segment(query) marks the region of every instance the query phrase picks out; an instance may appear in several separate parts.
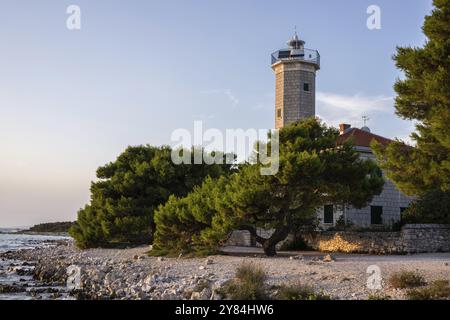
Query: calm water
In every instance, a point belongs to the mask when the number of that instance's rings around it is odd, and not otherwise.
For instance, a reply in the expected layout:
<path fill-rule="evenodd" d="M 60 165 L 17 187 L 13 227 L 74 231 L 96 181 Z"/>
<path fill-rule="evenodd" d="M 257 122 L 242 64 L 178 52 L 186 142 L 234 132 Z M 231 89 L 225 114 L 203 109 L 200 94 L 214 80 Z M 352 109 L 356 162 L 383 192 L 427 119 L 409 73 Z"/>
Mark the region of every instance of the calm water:
<path fill-rule="evenodd" d="M 0 294 L 0 300 L 17 300 L 38 298 L 39 299 L 45 299 L 49 297 L 44 293 L 32 296 L 29 291 L 37 291 L 48 288 L 33 280 L 32 276 L 22 275 L 18 275 L 15 269 L 18 268 L 22 269 L 33 268 L 29 266 L 23 266 L 23 261 L 0 259 L 0 285 L 10 285 L 19 286 L 25 288 L 25 292 L 15 293 L 10 293 Z M 51 241 L 66 239 L 68 237 L 53 236 L 6 234 L 0 232 L 0 252 L 13 251 L 23 249 L 31 249 L 41 247 L 46 247 L 54 245 Z"/>
<path fill-rule="evenodd" d="M 4 234 L 0 233 L 0 252 L 24 249 L 30 249 L 38 247 L 48 246 L 52 244 L 47 241 L 52 241 L 56 240 L 67 239 L 66 237 L 36 235 Z"/>

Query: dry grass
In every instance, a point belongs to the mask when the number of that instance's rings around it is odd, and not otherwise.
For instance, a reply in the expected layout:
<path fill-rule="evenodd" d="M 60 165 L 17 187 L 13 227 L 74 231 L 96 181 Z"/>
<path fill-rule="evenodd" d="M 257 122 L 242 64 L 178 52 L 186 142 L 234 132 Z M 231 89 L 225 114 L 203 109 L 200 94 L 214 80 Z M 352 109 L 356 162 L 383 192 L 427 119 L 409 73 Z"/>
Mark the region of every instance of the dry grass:
<path fill-rule="evenodd" d="M 372 294 L 368 296 L 367 300 L 391 300 L 391 297 L 387 295 L 373 294 Z"/>
<path fill-rule="evenodd" d="M 427 287 L 423 288 L 409 290 L 407 294 L 410 300 L 431 300 L 450 299 L 450 284 L 448 280 L 436 280 L 429 284 Z"/>
<path fill-rule="evenodd" d="M 416 272 L 410 271 L 401 271 L 395 273 L 391 275 L 388 281 L 390 285 L 394 288 L 398 289 L 413 288 L 422 286 L 426 284 L 425 280 L 423 276 Z"/>
<path fill-rule="evenodd" d="M 326 295 L 322 293 L 318 293 L 312 287 L 299 284 L 292 285 L 283 285 L 279 287 L 277 297 L 278 300 L 331 300 L 330 296 Z"/>
<path fill-rule="evenodd" d="M 226 297 L 235 300 L 259 300 L 268 298 L 266 291 L 266 283 L 267 276 L 262 267 L 252 263 L 243 263 L 237 268 L 235 278 L 224 285 L 221 291 Z"/>

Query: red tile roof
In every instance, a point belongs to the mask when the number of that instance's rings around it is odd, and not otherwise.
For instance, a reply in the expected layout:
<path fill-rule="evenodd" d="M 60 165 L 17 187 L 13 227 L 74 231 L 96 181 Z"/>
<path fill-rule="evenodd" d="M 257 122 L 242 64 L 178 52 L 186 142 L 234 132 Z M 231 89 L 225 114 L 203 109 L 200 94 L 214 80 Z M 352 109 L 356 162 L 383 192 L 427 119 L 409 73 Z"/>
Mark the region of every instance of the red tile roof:
<path fill-rule="evenodd" d="M 344 141 L 351 140 L 355 146 L 370 147 L 370 143 L 374 140 L 384 145 L 388 145 L 392 140 L 357 128 L 349 128 L 348 131 L 338 137 L 337 142 L 339 144 L 343 143 Z"/>

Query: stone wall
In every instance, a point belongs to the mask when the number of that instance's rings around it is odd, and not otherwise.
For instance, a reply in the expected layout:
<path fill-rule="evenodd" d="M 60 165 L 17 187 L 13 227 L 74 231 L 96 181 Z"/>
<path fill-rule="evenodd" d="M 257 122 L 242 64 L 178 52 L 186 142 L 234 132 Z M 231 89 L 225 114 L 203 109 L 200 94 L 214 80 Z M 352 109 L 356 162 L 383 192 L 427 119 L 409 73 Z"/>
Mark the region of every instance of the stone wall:
<path fill-rule="evenodd" d="M 450 252 L 450 225 L 422 224 L 413 224 L 407 225 L 402 229 L 402 238 L 405 252 Z"/>
<path fill-rule="evenodd" d="M 401 231 L 397 232 L 369 231 L 364 232 L 346 231 L 328 231 L 309 233 L 302 236 L 304 240 L 312 249 L 325 252 L 365 253 L 378 254 L 396 254 L 430 252 L 450 252 L 450 225 L 424 224 L 410 224 L 404 226 Z M 253 239 L 248 231 L 236 230 L 230 236 L 226 245 L 234 246 L 261 247 Z M 258 235 L 265 237 L 269 237 L 272 231 L 266 230 L 258 229 Z M 294 236 L 290 235 L 285 241 L 292 241 Z M 279 249 L 283 242 L 280 242 L 277 246 Z"/>
<path fill-rule="evenodd" d="M 252 247 L 257 246 L 255 242 L 248 231 L 244 230 L 236 230 L 231 233 L 231 234 L 226 243 L 227 246 L 237 246 Z"/>
<path fill-rule="evenodd" d="M 225 245 L 230 246 L 258 247 L 262 247 L 262 245 L 256 242 L 254 238 L 250 235 L 249 231 L 243 230 L 236 230 L 232 232 Z M 270 237 L 274 230 L 268 230 L 257 228 L 257 234 L 262 237 L 266 238 Z M 286 242 L 293 241 L 293 235 L 289 235 L 285 240 L 278 243 L 276 248 L 278 249 Z"/>
<path fill-rule="evenodd" d="M 416 224 L 414 225 L 405 225 L 400 232 L 370 232 L 330 231 L 311 233 L 303 237 L 309 246 L 316 250 L 327 252 L 363 253 L 382 254 L 398 254 L 409 253 L 432 252 L 450 252 L 450 225 Z"/>

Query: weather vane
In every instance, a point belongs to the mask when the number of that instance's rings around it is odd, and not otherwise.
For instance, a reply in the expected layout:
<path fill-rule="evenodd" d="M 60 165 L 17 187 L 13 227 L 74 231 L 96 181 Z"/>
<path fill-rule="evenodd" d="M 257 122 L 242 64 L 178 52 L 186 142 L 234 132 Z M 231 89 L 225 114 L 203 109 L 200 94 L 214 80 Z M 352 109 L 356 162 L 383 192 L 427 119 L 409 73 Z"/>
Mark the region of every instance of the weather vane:
<path fill-rule="evenodd" d="M 364 126 L 366 126 L 366 122 L 371 119 L 367 116 L 365 115 L 363 116 L 362 117 L 364 124 Z"/>

